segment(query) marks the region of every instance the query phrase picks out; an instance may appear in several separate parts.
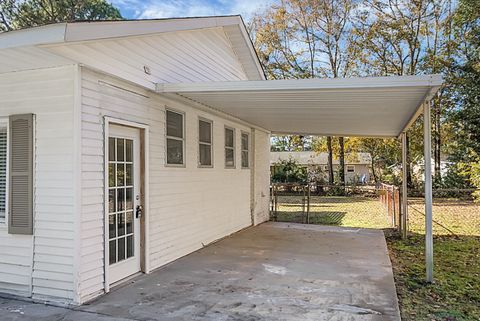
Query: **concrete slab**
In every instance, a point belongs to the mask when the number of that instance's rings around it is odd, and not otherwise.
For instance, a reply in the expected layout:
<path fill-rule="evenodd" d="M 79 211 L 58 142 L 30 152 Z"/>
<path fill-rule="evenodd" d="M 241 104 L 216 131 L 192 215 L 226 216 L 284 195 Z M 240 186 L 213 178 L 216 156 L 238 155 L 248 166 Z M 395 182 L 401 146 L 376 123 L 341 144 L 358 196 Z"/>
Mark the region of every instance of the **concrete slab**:
<path fill-rule="evenodd" d="M 291 321 L 300 320 L 399 321 L 400 319 L 392 271 L 383 231 L 282 223 L 267 223 L 235 234 L 173 263 L 146 276 L 139 276 L 91 303 L 72 310 L 41 306 L 37 312 L 28 303 L 21 313 L 9 311 L 7 319 L 3 317 L 9 309 L 15 309 L 11 302 L 0 302 L 1 320 L 80 320 L 84 321 L 95 320 L 216 320 L 220 321 L 287 320 Z"/>

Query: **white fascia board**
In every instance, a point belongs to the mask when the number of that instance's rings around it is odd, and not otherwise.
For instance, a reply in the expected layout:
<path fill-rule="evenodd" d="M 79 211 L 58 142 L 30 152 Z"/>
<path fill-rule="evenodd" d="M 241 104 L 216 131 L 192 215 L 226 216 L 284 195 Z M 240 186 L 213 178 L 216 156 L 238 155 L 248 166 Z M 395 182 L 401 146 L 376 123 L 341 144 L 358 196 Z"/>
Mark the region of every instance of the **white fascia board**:
<path fill-rule="evenodd" d="M 242 24 L 241 16 L 220 16 L 216 17 L 180 18 L 145 20 L 109 21 L 78 22 L 72 23 L 60 23 L 0 33 L 0 49 L 24 46 L 49 45 L 71 42 L 76 42 L 145 35 L 158 33 L 211 28 Z"/>
<path fill-rule="evenodd" d="M 250 52 L 251 58 L 257 69 L 260 77 L 260 79 L 266 80 L 265 72 L 264 71 L 263 67 L 262 67 L 252 41 L 249 35 L 244 22 L 240 15 L 240 19 L 241 23 L 239 24 L 240 30 L 244 39 L 246 43 L 247 44 L 245 44 Z"/>
<path fill-rule="evenodd" d="M 319 131 L 317 132 L 298 132 L 278 131 L 272 131 L 271 134 L 274 135 L 293 135 L 314 136 L 334 136 L 351 137 L 372 138 L 395 138 L 398 136 L 396 135 L 367 135 L 356 133 L 344 133 L 340 135 L 339 133 L 331 133 Z"/>
<path fill-rule="evenodd" d="M 6 32 L 0 33 L 0 49 L 4 49 L 25 46 L 31 46 L 45 44 L 50 44 L 63 43 L 65 40 L 65 32 L 67 24 L 65 23 L 60 23 L 49 25 Z"/>
<path fill-rule="evenodd" d="M 442 79 L 442 83 L 439 85 L 432 86 L 423 99 L 419 103 L 417 107 L 415 112 L 406 123 L 400 133 L 398 133 L 397 138 L 401 138 L 402 133 L 406 132 L 423 112 L 423 104 L 431 100 L 438 91 L 442 88 L 443 84 L 443 80 Z"/>
<path fill-rule="evenodd" d="M 420 75 L 418 76 L 402 76 L 380 77 L 339 78 L 319 79 L 303 79 L 281 80 L 238 81 L 216 82 L 188 83 L 181 83 L 177 84 L 167 83 L 162 83 L 156 84 L 156 91 L 162 93 L 178 93 L 201 92 L 250 92 L 273 91 L 296 90 L 346 89 L 365 88 L 373 89 L 378 88 L 407 87 L 439 87 L 443 82 L 441 75 Z"/>
<path fill-rule="evenodd" d="M 96 40 L 114 38 L 128 37 L 179 31 L 190 30 L 213 28 L 239 24 L 241 21 L 239 16 L 221 16 L 219 17 L 180 18 L 165 19 L 143 20 L 117 21 L 85 22 L 68 24 L 65 37 L 66 42 L 75 42 Z"/>

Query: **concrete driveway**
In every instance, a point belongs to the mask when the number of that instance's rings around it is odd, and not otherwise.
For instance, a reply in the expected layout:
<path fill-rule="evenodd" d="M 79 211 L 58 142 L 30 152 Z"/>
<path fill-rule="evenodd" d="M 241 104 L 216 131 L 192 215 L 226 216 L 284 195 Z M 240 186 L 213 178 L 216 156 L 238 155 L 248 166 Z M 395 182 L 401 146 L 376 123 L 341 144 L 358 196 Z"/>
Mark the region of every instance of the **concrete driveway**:
<path fill-rule="evenodd" d="M 91 320 L 108 321 L 119 320 L 213 320 L 224 321 L 285 320 L 386 320 L 399 321 L 400 319 L 391 265 L 382 231 L 282 223 L 267 223 L 240 232 L 181 259 L 147 276 L 140 276 L 91 303 L 72 310 L 16 301 L 0 299 L 0 316 L 1 321 L 20 320 L 66 321 L 70 320 L 87 321 Z"/>

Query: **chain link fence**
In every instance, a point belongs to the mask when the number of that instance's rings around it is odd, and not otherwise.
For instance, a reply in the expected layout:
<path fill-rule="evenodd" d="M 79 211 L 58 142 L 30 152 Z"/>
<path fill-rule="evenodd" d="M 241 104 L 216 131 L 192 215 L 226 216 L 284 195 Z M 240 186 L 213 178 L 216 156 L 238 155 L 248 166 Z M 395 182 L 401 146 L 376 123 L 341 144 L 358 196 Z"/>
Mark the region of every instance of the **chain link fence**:
<path fill-rule="evenodd" d="M 393 200 L 388 191 L 380 192 L 380 188 L 376 186 L 347 186 L 343 187 L 337 186 L 309 184 L 272 184 L 271 189 L 271 218 L 275 221 L 288 222 L 359 227 L 384 228 L 395 226 L 395 216 L 393 203 L 389 204 L 387 200 Z M 381 200 L 379 194 L 383 195 Z"/>
<path fill-rule="evenodd" d="M 375 186 L 336 186 L 309 184 L 272 184 L 271 189 L 271 219 L 275 221 L 311 224 L 333 225 L 368 228 L 387 228 L 398 227 L 400 223 L 401 197 L 398 187 L 382 184 Z M 472 195 L 475 190 L 463 189 L 438 189 L 433 191 L 433 229 L 434 235 L 480 235 L 480 203 L 476 202 Z M 425 234 L 425 217 L 423 191 L 419 190 L 409 190 L 407 225 L 408 231 L 412 233 Z"/>
<path fill-rule="evenodd" d="M 480 236 L 480 202 L 476 201 L 472 195 L 475 190 L 467 189 L 437 189 L 433 191 L 433 204 L 432 209 L 433 231 L 433 235 L 447 235 L 460 236 L 464 235 L 475 236 Z M 414 196 L 408 198 L 408 231 L 412 233 L 425 234 L 425 210 L 424 205 L 423 192 L 418 190 L 411 191 Z"/>

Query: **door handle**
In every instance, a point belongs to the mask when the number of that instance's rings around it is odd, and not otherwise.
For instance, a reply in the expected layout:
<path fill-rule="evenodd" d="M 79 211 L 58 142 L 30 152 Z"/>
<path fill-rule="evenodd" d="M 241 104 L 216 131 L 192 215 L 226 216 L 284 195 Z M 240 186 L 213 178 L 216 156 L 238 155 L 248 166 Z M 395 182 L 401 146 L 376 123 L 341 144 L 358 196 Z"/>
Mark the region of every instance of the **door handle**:
<path fill-rule="evenodd" d="M 136 210 L 136 217 L 137 219 L 141 217 L 143 212 L 143 206 L 141 205 L 137 205 Z"/>

